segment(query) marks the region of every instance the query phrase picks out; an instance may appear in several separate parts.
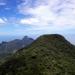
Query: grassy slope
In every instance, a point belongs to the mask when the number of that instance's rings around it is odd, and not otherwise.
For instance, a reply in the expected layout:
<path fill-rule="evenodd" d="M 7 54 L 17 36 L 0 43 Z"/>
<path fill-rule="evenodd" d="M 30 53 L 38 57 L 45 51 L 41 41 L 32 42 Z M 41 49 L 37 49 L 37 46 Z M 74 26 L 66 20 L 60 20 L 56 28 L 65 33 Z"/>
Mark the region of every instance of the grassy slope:
<path fill-rule="evenodd" d="M 35 41 L 29 46 L 25 48 L 20 50 L 11 57 L 4 63 L 0 66 L 0 75 L 75 75 L 75 47 L 72 45 L 66 40 L 62 36 L 58 35 L 54 34 L 56 35 L 46 35 L 42 36 Z"/>

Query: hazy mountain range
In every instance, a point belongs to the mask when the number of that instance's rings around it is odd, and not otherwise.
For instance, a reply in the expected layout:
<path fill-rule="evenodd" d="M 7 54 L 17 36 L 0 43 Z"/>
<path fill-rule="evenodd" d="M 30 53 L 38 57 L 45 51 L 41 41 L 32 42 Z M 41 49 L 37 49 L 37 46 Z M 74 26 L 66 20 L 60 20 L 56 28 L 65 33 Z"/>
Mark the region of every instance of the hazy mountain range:
<path fill-rule="evenodd" d="M 24 48 L 19 50 L 12 56 L 2 64 L 0 66 L 0 75 L 75 75 L 75 46 L 73 45 L 69 42 L 62 36 L 57 34 L 54 34 L 50 35 L 45 35 L 41 36 L 28 46 Z"/>
<path fill-rule="evenodd" d="M 3 56 L 8 54 L 13 53 L 22 48 L 27 46 L 33 42 L 33 39 L 27 36 L 23 36 L 25 37 L 22 39 L 16 39 L 8 42 L 4 42 L 0 43 L 0 56 Z"/>

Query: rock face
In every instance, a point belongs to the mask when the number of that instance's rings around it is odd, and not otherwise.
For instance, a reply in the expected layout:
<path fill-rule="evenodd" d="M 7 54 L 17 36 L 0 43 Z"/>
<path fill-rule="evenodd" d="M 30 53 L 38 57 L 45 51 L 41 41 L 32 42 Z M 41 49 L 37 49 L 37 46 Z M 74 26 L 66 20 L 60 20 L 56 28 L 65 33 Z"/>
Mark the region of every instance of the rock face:
<path fill-rule="evenodd" d="M 0 45 L 0 53 L 1 55 L 4 54 L 16 52 L 17 50 L 22 48 L 25 47 L 33 42 L 33 39 L 26 36 L 21 40 L 17 39 L 16 39 L 12 41 L 8 42 L 2 42 Z"/>
<path fill-rule="evenodd" d="M 1 65 L 0 66 L 0 75 L 75 75 L 75 46 L 74 46 L 67 41 L 63 36 L 57 34 L 54 34 L 50 35 L 45 35 L 41 36 L 31 44 L 25 48 L 19 50 L 11 57 Z"/>

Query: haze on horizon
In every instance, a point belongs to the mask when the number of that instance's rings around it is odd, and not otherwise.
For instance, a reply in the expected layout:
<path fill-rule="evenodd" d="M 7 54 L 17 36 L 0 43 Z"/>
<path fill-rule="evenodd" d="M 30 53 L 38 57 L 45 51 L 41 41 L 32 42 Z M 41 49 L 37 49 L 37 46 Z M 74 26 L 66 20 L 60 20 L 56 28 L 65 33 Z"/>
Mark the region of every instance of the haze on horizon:
<path fill-rule="evenodd" d="M 74 40 L 75 36 L 75 0 L 0 0 L 0 38 L 1 36 L 0 41 L 7 40 L 11 40 L 13 38 L 18 38 L 22 37 L 26 35 L 34 38 L 40 36 L 38 35 L 47 34 L 60 34 L 64 36 L 71 42 L 75 44 L 75 38 Z"/>

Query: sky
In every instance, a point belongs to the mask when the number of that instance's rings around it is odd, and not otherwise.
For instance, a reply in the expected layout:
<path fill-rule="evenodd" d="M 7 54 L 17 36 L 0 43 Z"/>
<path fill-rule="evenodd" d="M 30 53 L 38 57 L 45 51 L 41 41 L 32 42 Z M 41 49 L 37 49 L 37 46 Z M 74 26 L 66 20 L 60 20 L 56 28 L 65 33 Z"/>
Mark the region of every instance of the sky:
<path fill-rule="evenodd" d="M 60 34 L 66 37 L 71 43 L 75 44 L 75 0 L 0 0 L 0 41 L 9 40 L 16 38 L 20 38 L 26 35 L 31 37 L 35 38 L 41 35 L 46 34 Z"/>

